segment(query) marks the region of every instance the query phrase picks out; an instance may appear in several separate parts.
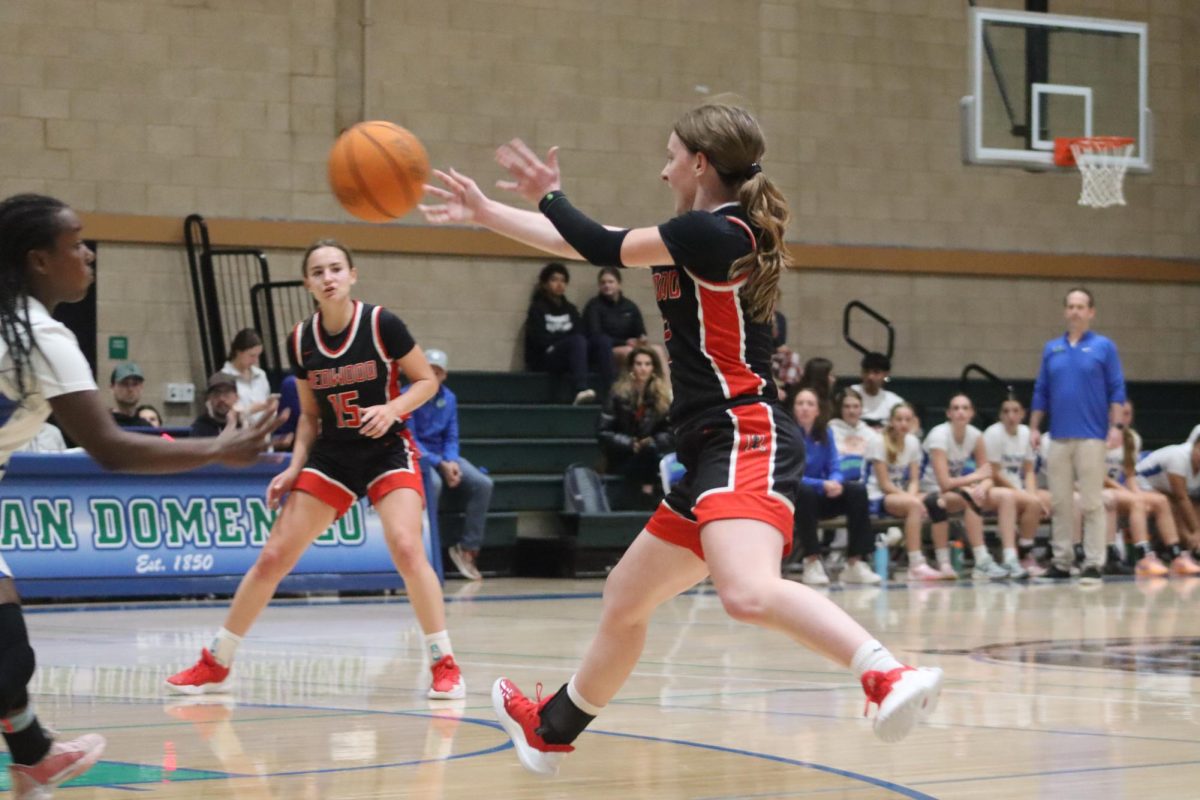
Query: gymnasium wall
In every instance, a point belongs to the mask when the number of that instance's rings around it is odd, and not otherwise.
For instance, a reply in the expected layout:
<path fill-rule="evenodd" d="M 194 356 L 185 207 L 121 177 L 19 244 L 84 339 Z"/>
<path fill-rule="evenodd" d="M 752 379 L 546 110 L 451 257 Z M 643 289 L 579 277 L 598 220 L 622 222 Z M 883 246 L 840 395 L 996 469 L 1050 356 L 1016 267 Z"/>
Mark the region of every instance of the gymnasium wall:
<path fill-rule="evenodd" d="M 1093 212 L 1075 206 L 1079 178 L 960 164 L 958 102 L 966 87 L 966 3 L 955 0 L 619 1 L 545 0 L 7 0 L 0 4 L 0 193 L 44 190 L 86 211 L 120 214 L 351 222 L 325 189 L 324 158 L 335 133 L 358 118 L 388 118 L 409 126 L 423 138 L 436 164 L 456 166 L 488 185 L 500 174 L 490 159 L 494 144 L 519 134 L 539 149 L 560 144 L 568 190 L 579 205 L 610 224 L 646 224 L 670 215 L 670 196 L 657 177 L 671 120 L 706 95 L 732 92 L 759 114 L 770 140 L 764 168 L 791 198 L 795 218 L 789 236 L 800 244 L 998 251 L 1054 254 L 1130 255 L 1193 260 L 1200 251 L 1200 52 L 1183 46 L 1200 28 L 1200 6 L 1192 3 L 1053 0 L 1052 11 L 1145 20 L 1151 31 L 1151 102 L 1156 119 L 1155 173 L 1129 178 L 1127 208 Z M 1058 329 L 1059 295 L 1074 280 L 875 273 L 868 257 L 863 270 L 823 271 L 819 262 L 786 279 L 784 309 L 792 321 L 792 342 L 803 355 L 830 354 L 841 371 L 853 371 L 854 354 L 840 342 L 840 309 L 846 300 L 861 297 L 899 324 L 897 371 L 913 375 L 949 375 L 974 359 L 1005 375 L 1028 375 L 1036 366 L 1039 343 Z M 397 307 L 426 343 L 448 346 L 456 367 L 505 368 L 515 365 L 517 332 L 537 261 L 404 254 L 363 256 L 363 296 Z M 102 245 L 100 336 L 129 334 L 132 354 L 151 372 L 151 401 L 159 380 L 201 380 L 182 247 L 163 243 Z M 1189 322 L 1200 305 L 1200 282 L 1145 283 L 1133 281 L 1097 283 L 1100 328 L 1117 336 L 1132 378 L 1176 379 L 1200 374 L 1200 333 Z M 646 277 L 630 275 L 626 290 L 651 312 Z M 581 302 L 591 289 L 593 271 L 580 267 L 570 292 Z M 272 249 L 272 265 L 290 276 L 297 254 Z M 1021 8 L 1019 0 L 993 0 L 992 5 Z"/>

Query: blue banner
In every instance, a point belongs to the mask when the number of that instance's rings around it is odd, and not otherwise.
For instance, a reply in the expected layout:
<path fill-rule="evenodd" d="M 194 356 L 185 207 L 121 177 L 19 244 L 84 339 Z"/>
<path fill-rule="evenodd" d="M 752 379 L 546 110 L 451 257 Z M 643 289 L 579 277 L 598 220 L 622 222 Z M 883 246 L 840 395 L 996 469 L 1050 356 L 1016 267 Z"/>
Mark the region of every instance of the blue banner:
<path fill-rule="evenodd" d="M 156 476 L 116 474 L 104 470 L 85 454 L 16 454 L 12 457 L 0 485 L 0 551 L 11 568 L 25 597 L 88 597 L 230 593 L 258 556 L 277 513 L 266 508 L 265 493 L 270 479 L 286 466 L 288 455 L 263 455 L 257 464 L 243 470 L 212 466 L 181 474 Z M 312 545 L 280 588 L 284 591 L 329 590 L 375 590 L 402 586 L 385 543 L 380 518 L 364 499 L 359 501 Z M 426 552 L 441 577 L 440 549 L 432 541 L 425 525 Z"/>

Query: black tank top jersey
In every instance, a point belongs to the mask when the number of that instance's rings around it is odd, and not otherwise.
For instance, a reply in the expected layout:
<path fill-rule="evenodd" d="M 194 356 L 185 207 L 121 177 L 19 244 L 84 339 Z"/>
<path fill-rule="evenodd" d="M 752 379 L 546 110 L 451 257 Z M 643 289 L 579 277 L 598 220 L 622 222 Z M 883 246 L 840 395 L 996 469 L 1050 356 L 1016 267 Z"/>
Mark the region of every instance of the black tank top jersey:
<path fill-rule="evenodd" d="M 712 211 L 689 211 L 659 226 L 660 234 L 675 264 L 652 269 L 656 300 L 663 317 L 665 342 L 670 356 L 673 399 L 671 418 L 676 428 L 686 428 L 690 419 L 700 413 L 768 399 L 775 403 L 777 396 L 770 369 L 770 358 L 773 350 L 770 323 L 753 322 L 739 291 L 747 279 L 728 280 L 733 262 L 755 250 L 759 231 L 751 224 L 739 204 L 729 204 Z"/>
<path fill-rule="evenodd" d="M 416 345 L 403 320 L 382 307 L 355 301 L 354 314 L 345 330 L 331 335 L 321 327 L 321 315 L 319 311 L 296 327 L 289 336 L 288 349 L 293 372 L 299 380 L 305 380 L 316 398 L 320 417 L 318 441 L 371 442 L 359 433 L 362 411 L 369 407 L 386 403 L 399 395 L 399 368 L 395 361 L 406 356 Z M 388 442 L 404 428 L 404 421 L 397 421 L 389 433 L 377 441 Z"/>

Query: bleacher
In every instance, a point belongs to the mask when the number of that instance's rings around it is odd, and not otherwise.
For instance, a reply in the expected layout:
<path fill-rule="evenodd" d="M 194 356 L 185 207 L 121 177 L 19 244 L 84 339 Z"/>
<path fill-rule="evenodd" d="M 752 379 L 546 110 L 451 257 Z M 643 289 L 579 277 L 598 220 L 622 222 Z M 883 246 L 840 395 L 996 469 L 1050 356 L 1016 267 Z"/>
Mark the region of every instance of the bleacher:
<path fill-rule="evenodd" d="M 455 371 L 447 380 L 459 399 L 461 448 L 465 457 L 488 471 L 496 483 L 480 565 L 485 573 L 561 576 L 600 573 L 614 563 L 648 518 L 653 508 L 616 477 L 604 478 L 613 512 L 599 515 L 564 515 L 563 470 L 572 463 L 600 465 L 600 452 L 595 436 L 598 406 L 570 406 L 572 393 L 565 383 L 540 373 Z M 1200 418 L 1200 384 L 1188 382 L 1129 383 L 1128 391 L 1137 408 L 1137 426 L 1148 450 L 1183 440 Z M 947 399 L 961 387 L 958 379 L 894 378 L 888 388 L 916 404 L 926 430 L 944 420 Z M 977 425 L 984 427 L 994 421 L 1001 396 L 994 386 L 981 382 L 968 386 L 978 408 Z M 445 495 L 439 520 L 443 546 L 457 541 L 463 516 L 452 495 Z M 1027 403 L 1032 391 L 1032 380 L 1013 382 L 1019 396 Z"/>

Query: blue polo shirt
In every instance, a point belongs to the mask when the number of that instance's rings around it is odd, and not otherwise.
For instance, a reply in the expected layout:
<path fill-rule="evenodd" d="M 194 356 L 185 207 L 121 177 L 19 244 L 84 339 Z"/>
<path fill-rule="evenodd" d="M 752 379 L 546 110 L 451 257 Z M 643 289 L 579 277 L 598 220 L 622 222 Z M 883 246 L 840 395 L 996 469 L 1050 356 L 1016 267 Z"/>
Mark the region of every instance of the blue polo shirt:
<path fill-rule="evenodd" d="M 1041 365 L 1034 389 L 1032 409 L 1049 414 L 1049 431 L 1055 440 L 1074 438 L 1087 439 L 1105 439 L 1109 426 L 1109 408 L 1112 403 L 1123 403 L 1126 399 L 1123 371 L 1115 343 L 1103 336 L 1088 330 L 1075 346 L 1071 346 L 1065 333 L 1047 342 L 1043 351 Z"/>

